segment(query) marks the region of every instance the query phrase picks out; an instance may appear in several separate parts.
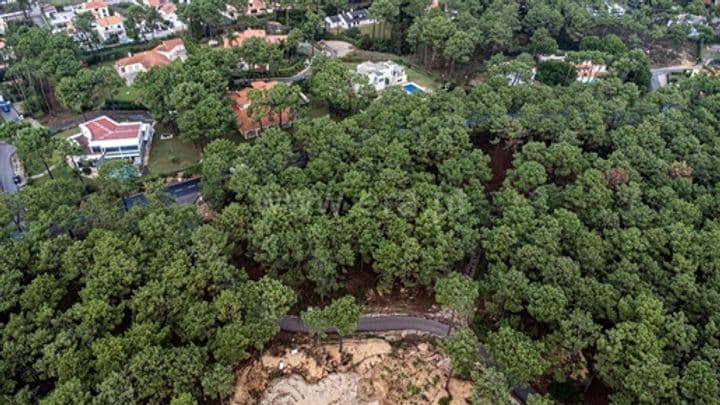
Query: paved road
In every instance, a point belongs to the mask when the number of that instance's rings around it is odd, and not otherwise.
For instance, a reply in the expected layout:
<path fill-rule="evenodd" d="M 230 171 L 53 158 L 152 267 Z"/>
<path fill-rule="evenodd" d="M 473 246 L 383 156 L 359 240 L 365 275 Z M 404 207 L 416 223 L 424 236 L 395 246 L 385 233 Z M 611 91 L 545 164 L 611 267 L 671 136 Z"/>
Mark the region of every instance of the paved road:
<path fill-rule="evenodd" d="M 395 331 L 410 330 L 426 332 L 438 337 L 446 336 L 449 330 L 449 326 L 441 322 L 424 318 L 411 316 L 393 315 L 385 315 L 381 316 L 362 316 L 359 322 L 357 332 L 374 332 Z M 295 316 L 284 316 L 280 322 L 280 328 L 285 331 L 297 333 L 309 333 L 301 319 Z M 334 329 L 330 328 L 326 332 L 334 334 Z"/>
<path fill-rule="evenodd" d="M 0 184 L 2 191 L 9 192 L 17 192 L 18 190 L 17 185 L 14 183 L 13 178 L 15 174 L 13 168 L 11 159 L 15 151 L 14 146 L 4 143 L 0 143 Z"/>
<path fill-rule="evenodd" d="M 653 69 L 651 69 L 651 74 L 652 74 L 650 86 L 650 90 L 654 91 L 663 86 L 667 84 L 667 74 L 675 72 L 682 72 L 688 69 L 698 68 L 702 68 L 702 65 L 689 66 L 687 65 L 677 65 L 673 66 L 670 66 Z"/>
<path fill-rule="evenodd" d="M 171 185 L 165 188 L 165 191 L 174 199 L 177 204 L 194 204 L 200 195 L 200 177 L 183 182 Z M 137 205 L 146 205 L 148 202 L 143 192 L 129 197 L 125 201 L 129 209 Z"/>
<path fill-rule="evenodd" d="M 437 337 L 443 337 L 448 334 L 449 326 L 441 322 L 420 317 L 401 315 L 380 315 L 376 316 L 362 316 L 359 321 L 358 325 L 357 332 L 376 332 L 399 331 L 416 331 L 425 332 Z M 286 315 L 280 321 L 279 325 L 282 331 L 296 333 L 309 333 L 301 319 L 296 316 Z M 529 396 L 537 393 L 532 387 L 517 387 L 512 389 L 513 396 L 521 403 L 525 404 Z M 488 355 L 484 347 L 480 346 L 478 349 L 483 360 L 486 364 L 489 360 Z M 330 328 L 325 331 L 330 334 L 334 332 L 334 328 Z"/>
<path fill-rule="evenodd" d="M 4 121 L 20 121 L 20 117 L 14 105 L 13 106 L 12 104 L 9 112 L 5 112 L 1 110 L 0 111 L 1 114 Z"/>

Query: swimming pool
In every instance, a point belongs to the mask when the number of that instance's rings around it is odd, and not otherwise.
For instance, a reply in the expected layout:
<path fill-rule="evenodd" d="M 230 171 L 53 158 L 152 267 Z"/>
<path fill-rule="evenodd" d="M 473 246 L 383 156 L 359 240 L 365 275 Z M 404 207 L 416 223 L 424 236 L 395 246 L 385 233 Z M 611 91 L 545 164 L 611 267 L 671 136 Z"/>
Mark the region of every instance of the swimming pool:
<path fill-rule="evenodd" d="M 409 94 L 412 94 L 419 91 L 424 93 L 424 89 L 418 85 L 412 82 L 403 85 L 403 89 Z"/>

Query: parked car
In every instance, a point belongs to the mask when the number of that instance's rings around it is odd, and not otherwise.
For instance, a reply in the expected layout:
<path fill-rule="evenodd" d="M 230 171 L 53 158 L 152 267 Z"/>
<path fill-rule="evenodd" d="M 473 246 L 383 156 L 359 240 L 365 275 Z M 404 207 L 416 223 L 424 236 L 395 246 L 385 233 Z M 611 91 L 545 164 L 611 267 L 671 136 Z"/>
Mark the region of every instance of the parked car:
<path fill-rule="evenodd" d="M 20 176 L 19 175 L 15 175 L 13 178 L 14 183 L 16 184 L 20 184 L 22 180 Z"/>
<path fill-rule="evenodd" d="M 0 109 L 4 112 L 10 112 L 11 105 L 10 102 L 5 100 L 3 96 L 0 95 Z"/>

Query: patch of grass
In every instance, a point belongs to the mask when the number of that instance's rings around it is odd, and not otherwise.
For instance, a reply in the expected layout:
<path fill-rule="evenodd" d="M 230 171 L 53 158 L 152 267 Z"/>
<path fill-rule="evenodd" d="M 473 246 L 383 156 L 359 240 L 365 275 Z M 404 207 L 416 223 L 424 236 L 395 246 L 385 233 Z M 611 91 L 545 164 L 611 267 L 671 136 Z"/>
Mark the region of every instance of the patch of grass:
<path fill-rule="evenodd" d="M 406 66 L 406 70 L 408 81 L 416 83 L 426 88 L 432 89 L 436 89 L 440 88 L 441 84 L 439 80 L 438 80 L 428 73 L 417 68 L 411 67 Z"/>
<path fill-rule="evenodd" d="M 78 126 L 75 126 L 59 132 L 55 133 L 53 136 L 58 139 L 66 139 L 81 132 Z"/>
<path fill-rule="evenodd" d="M 172 174 L 187 168 L 194 164 L 200 159 L 201 153 L 192 143 L 182 141 L 176 136 L 171 139 L 161 140 L 159 135 L 170 132 L 165 128 L 157 125 L 151 147 L 148 168 L 150 174 L 162 176 Z"/>
<path fill-rule="evenodd" d="M 385 39 L 389 39 L 391 37 L 392 29 L 392 25 L 389 23 L 385 24 L 384 28 L 382 22 L 378 22 L 378 23 L 363 25 L 357 27 L 362 34 L 372 38 L 373 36 L 373 27 L 375 27 L 375 40 Z"/>
<path fill-rule="evenodd" d="M 123 85 L 117 88 L 113 93 L 113 99 L 117 101 L 126 102 L 137 102 L 139 98 L 139 90 L 134 86 L 127 86 Z"/>
<path fill-rule="evenodd" d="M 72 168 L 66 164 L 60 163 L 52 170 L 53 178 L 56 179 L 62 179 L 74 181 L 81 181 L 75 173 L 74 173 Z M 97 188 L 97 180 L 94 178 L 82 177 L 82 181 L 85 186 L 90 189 Z M 50 176 L 46 175 L 39 178 L 29 180 L 29 184 L 39 185 L 51 180 Z"/>

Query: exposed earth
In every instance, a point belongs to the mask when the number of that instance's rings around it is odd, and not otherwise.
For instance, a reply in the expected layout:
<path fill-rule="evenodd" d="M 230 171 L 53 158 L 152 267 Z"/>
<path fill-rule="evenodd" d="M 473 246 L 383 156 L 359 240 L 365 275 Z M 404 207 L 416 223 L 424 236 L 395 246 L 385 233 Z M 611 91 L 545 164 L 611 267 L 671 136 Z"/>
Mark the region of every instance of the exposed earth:
<path fill-rule="evenodd" d="M 402 340 L 403 335 L 394 334 L 379 338 L 373 338 L 344 341 L 342 356 L 337 342 L 316 346 L 307 341 L 294 347 L 290 344 L 274 348 L 272 353 L 264 355 L 261 362 L 255 359 L 237 371 L 237 387 L 232 401 L 234 405 L 258 403 L 264 405 L 337 405 L 438 404 L 444 398 L 451 398 L 449 404 L 464 405 L 471 395 L 472 387 L 470 382 L 453 378 L 449 382 L 449 390 L 445 389 L 450 370 L 448 360 L 429 339 L 415 337 L 414 342 Z"/>

